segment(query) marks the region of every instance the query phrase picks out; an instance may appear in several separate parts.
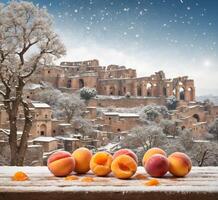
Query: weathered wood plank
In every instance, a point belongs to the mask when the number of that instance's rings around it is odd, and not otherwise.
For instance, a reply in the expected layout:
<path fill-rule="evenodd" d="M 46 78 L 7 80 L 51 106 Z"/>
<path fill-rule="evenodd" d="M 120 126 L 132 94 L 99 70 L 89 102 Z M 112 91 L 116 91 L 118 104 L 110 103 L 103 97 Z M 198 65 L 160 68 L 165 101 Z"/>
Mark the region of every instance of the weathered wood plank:
<path fill-rule="evenodd" d="M 159 186 L 150 187 L 143 185 L 151 178 L 147 175 L 142 167 L 139 167 L 137 173 L 143 174 L 149 177 L 145 180 L 138 180 L 133 177 L 131 180 L 120 180 L 115 178 L 111 175 L 108 177 L 96 177 L 90 172 L 85 175 L 80 175 L 79 178 L 86 176 L 94 177 L 94 182 L 81 182 L 80 179 L 75 181 L 67 181 L 62 178 L 55 177 L 48 171 L 47 167 L 0 167 L 0 199 L 20 199 L 24 200 L 26 199 L 41 200 L 48 199 L 52 200 L 59 199 L 91 199 L 129 199 L 150 199 L 154 200 L 159 199 L 159 200 L 166 199 L 171 200 L 186 199 L 199 200 L 204 199 L 208 200 L 213 199 L 213 200 L 218 199 L 218 167 L 201 167 L 203 168 L 194 167 L 189 175 L 183 178 L 175 178 L 169 175 L 168 173 L 166 177 L 158 179 L 161 182 Z M 31 179 L 29 181 L 19 182 L 12 181 L 11 176 L 17 171 L 25 171 Z"/>

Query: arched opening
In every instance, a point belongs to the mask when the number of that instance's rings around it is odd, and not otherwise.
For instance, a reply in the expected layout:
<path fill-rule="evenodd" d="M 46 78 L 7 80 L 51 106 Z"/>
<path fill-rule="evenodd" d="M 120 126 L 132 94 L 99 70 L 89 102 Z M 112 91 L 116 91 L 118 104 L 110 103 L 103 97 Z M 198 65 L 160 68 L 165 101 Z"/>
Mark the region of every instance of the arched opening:
<path fill-rule="evenodd" d="M 137 96 L 142 96 L 142 94 L 141 85 L 137 85 Z"/>
<path fill-rule="evenodd" d="M 83 88 L 84 86 L 84 80 L 83 79 L 79 79 L 79 88 Z"/>
<path fill-rule="evenodd" d="M 176 96 L 176 89 L 174 87 L 173 92 L 173 96 Z"/>
<path fill-rule="evenodd" d="M 71 87 L 72 82 L 70 78 L 67 82 L 67 88 L 71 88 Z"/>
<path fill-rule="evenodd" d="M 198 114 L 194 114 L 193 117 L 194 118 L 198 121 L 196 122 L 200 122 L 200 118 Z"/>
<path fill-rule="evenodd" d="M 189 96 L 189 101 L 193 101 L 194 99 L 194 95 L 193 88 L 189 87 L 191 88 L 188 88 Z"/>
<path fill-rule="evenodd" d="M 147 96 L 152 96 L 152 84 L 151 83 L 147 83 L 146 90 L 147 88 Z"/>
<path fill-rule="evenodd" d="M 179 94 L 180 100 L 185 100 L 185 92 L 183 91 L 185 91 L 183 87 L 180 87 L 179 90 Z"/>
<path fill-rule="evenodd" d="M 110 88 L 110 95 L 115 95 L 115 88 L 116 87 L 112 86 Z"/>
<path fill-rule="evenodd" d="M 42 124 L 40 127 L 40 134 L 41 136 L 45 136 L 46 134 L 47 129 L 45 124 Z"/>
<path fill-rule="evenodd" d="M 166 87 L 163 87 L 163 95 L 166 96 L 167 96 L 167 91 Z"/>
<path fill-rule="evenodd" d="M 183 131 L 185 128 L 185 126 L 180 127 L 182 128 Z"/>
<path fill-rule="evenodd" d="M 126 92 L 126 87 L 123 87 L 123 91 L 125 95 Z"/>
<path fill-rule="evenodd" d="M 119 132 L 122 130 L 119 128 L 116 130 Z"/>

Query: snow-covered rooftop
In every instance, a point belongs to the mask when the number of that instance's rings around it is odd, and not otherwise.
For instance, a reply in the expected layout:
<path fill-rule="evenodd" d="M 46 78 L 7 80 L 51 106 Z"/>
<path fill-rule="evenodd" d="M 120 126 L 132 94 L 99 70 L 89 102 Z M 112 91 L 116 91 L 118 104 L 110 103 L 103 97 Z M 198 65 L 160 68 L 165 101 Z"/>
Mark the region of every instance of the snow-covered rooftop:
<path fill-rule="evenodd" d="M 51 107 L 47 104 L 42 102 L 32 102 L 33 107 L 38 108 L 49 108 Z"/>
<path fill-rule="evenodd" d="M 41 136 L 36 138 L 32 141 L 41 142 L 47 142 L 56 141 L 57 139 L 53 137 L 49 137 Z"/>
<path fill-rule="evenodd" d="M 30 83 L 26 85 L 25 84 L 25 89 L 29 89 L 32 90 L 43 87 L 39 84 Z"/>
<path fill-rule="evenodd" d="M 123 118 L 126 117 L 130 117 L 131 118 L 132 117 L 137 118 L 140 116 L 138 114 L 132 113 L 125 113 L 111 112 L 104 112 L 104 115 L 109 116 L 118 116 L 122 118 L 123 116 Z"/>

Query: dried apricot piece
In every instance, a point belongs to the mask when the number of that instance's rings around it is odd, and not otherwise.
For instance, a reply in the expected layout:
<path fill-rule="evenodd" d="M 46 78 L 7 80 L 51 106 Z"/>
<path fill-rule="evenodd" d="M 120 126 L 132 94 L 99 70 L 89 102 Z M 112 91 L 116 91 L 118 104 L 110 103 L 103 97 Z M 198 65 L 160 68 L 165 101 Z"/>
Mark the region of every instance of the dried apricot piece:
<path fill-rule="evenodd" d="M 12 177 L 12 180 L 15 181 L 24 181 L 29 180 L 29 177 L 26 175 L 27 174 L 21 171 L 16 172 Z"/>
<path fill-rule="evenodd" d="M 147 186 L 156 186 L 160 184 L 160 182 L 156 179 L 151 179 L 144 184 Z"/>
<path fill-rule="evenodd" d="M 66 177 L 65 176 L 65 180 L 69 180 L 69 181 L 73 180 L 77 180 L 80 179 L 76 176 L 71 175 Z"/>
<path fill-rule="evenodd" d="M 94 178 L 90 177 L 84 177 L 80 179 L 80 181 L 85 182 L 93 182 L 94 180 Z"/>
<path fill-rule="evenodd" d="M 136 174 L 134 177 L 134 178 L 139 180 L 143 180 L 147 179 L 147 176 L 142 174 Z"/>

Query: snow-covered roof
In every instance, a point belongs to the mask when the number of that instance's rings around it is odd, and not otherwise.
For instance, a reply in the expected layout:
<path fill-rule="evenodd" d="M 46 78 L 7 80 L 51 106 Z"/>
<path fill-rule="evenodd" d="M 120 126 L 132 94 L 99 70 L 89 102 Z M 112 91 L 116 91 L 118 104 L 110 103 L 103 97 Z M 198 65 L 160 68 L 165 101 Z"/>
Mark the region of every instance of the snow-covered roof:
<path fill-rule="evenodd" d="M 71 124 L 69 123 L 61 123 L 57 125 L 61 126 L 71 126 Z"/>
<path fill-rule="evenodd" d="M 132 113 L 125 113 L 111 112 L 104 112 L 104 115 L 109 116 L 118 116 L 122 118 L 128 117 L 132 118 L 131 117 L 137 118 L 140 116 L 138 114 Z"/>
<path fill-rule="evenodd" d="M 38 108 L 49 108 L 51 107 L 47 104 L 42 102 L 32 102 L 33 107 Z"/>
<path fill-rule="evenodd" d="M 56 141 L 57 139 L 53 137 L 49 137 L 41 136 L 36 138 L 32 141 L 41 142 L 47 142 Z"/>
<path fill-rule="evenodd" d="M 26 85 L 25 84 L 25 89 L 29 89 L 32 90 L 43 87 L 39 84 L 30 83 Z"/>

